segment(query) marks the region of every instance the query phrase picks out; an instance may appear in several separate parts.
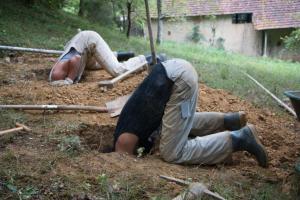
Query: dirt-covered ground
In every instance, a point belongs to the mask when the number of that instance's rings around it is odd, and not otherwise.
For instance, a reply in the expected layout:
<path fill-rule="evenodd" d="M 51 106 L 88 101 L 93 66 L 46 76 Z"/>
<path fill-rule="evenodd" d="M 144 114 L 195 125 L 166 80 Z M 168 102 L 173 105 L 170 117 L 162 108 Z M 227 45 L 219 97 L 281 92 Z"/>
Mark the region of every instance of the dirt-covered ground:
<path fill-rule="evenodd" d="M 125 199 L 155 199 L 175 197 L 184 187 L 159 179 L 159 175 L 165 175 L 183 179 L 190 179 L 207 184 L 210 189 L 229 199 L 293 199 L 293 193 L 295 188 L 294 165 L 300 151 L 300 124 L 287 114 L 279 114 L 271 110 L 259 108 L 225 91 L 210 88 L 201 82 L 199 93 L 198 111 L 219 111 L 223 112 L 243 110 L 247 112 L 249 122 L 256 125 L 260 137 L 268 152 L 270 160 L 269 168 L 265 169 L 259 167 L 254 159 L 248 154 L 243 152 L 233 154 L 233 163 L 214 166 L 184 166 L 165 163 L 159 156 L 159 152 L 139 158 L 115 153 L 104 153 L 112 143 L 112 138 L 117 118 L 110 118 L 109 114 L 103 113 L 92 113 L 81 111 L 6 111 L 0 110 L 1 130 L 13 127 L 13 122 L 20 121 L 32 128 L 32 132 L 8 135 L 0 137 L 0 199 L 14 199 L 21 196 L 27 192 L 29 196 L 35 199 L 97 199 L 121 196 Z M 106 91 L 97 86 L 98 81 L 109 79 L 109 75 L 102 70 L 98 71 L 88 71 L 79 84 L 61 87 L 51 87 L 47 80 L 51 67 L 55 62 L 55 56 L 25 54 L 6 57 L 0 59 L 0 104 L 72 104 L 104 106 L 106 102 L 115 98 L 132 92 L 145 76 L 146 72 L 137 74 L 118 84 L 115 88 Z"/>

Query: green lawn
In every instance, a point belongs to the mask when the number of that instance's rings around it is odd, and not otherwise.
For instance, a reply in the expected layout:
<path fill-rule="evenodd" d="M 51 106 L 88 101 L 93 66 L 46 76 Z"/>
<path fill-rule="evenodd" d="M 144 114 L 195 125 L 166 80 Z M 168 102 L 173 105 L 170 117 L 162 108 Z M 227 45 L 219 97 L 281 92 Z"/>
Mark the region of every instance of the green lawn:
<path fill-rule="evenodd" d="M 158 52 L 164 52 L 170 57 L 180 57 L 192 62 L 199 72 L 202 81 L 212 87 L 225 89 L 237 95 L 250 100 L 256 104 L 265 106 L 269 105 L 273 107 L 277 107 L 273 100 L 269 97 L 249 79 L 242 74 L 242 72 L 247 72 L 255 78 L 276 95 L 282 99 L 284 90 L 300 90 L 300 64 L 267 58 L 253 57 L 247 57 L 242 55 L 230 53 L 216 49 L 208 48 L 193 44 L 168 42 L 164 42 L 162 45 L 156 48 Z M 32 8 L 25 8 L 11 1 L 9 4 L 1 4 L 0 9 L 0 44 L 39 48 L 62 49 L 65 43 L 76 33 L 78 28 L 94 30 L 100 33 L 113 50 L 129 50 L 134 51 L 138 54 L 146 54 L 150 52 L 149 42 L 142 38 L 133 37 L 129 40 L 125 37 L 125 33 L 120 33 L 116 27 L 107 27 L 100 24 L 91 23 L 74 15 L 60 11 L 54 11 L 36 7 Z"/>

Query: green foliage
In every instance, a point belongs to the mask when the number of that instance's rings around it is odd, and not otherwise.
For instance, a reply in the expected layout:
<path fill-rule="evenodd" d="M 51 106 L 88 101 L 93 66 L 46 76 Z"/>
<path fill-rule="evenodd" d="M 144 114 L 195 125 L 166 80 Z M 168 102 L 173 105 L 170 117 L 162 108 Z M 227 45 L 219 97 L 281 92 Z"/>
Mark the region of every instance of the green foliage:
<path fill-rule="evenodd" d="M 286 48 L 290 50 L 300 50 L 300 29 L 297 29 L 293 31 L 290 35 L 283 38 L 284 43 Z"/>
<path fill-rule="evenodd" d="M 143 199 L 144 189 L 143 185 L 142 185 L 138 183 L 132 183 L 128 180 L 124 179 L 117 181 L 110 182 L 108 176 L 104 173 L 101 174 L 96 177 L 96 180 L 99 186 L 100 192 L 102 197 L 108 200 L 117 200 L 130 199 L 134 200 Z"/>
<path fill-rule="evenodd" d="M 205 38 L 204 37 L 200 32 L 199 27 L 199 25 L 195 25 L 192 30 L 191 36 L 188 38 L 195 43 L 197 43 L 201 40 Z"/>
<path fill-rule="evenodd" d="M 87 18 L 93 22 L 96 22 L 102 24 L 109 25 L 113 24 L 113 14 L 114 16 L 111 0 L 100 0 L 102 1 L 96 0 L 90 0 L 88 1 L 83 1 L 83 16 Z"/>
<path fill-rule="evenodd" d="M 223 80 L 228 79 L 229 75 L 229 70 L 227 66 L 224 66 L 220 68 L 220 76 Z"/>
<path fill-rule="evenodd" d="M 66 0 L 64 5 L 63 8 L 64 11 L 77 15 L 77 14 L 79 10 L 79 1 L 81 0 Z"/>
<path fill-rule="evenodd" d="M 25 200 L 33 198 L 33 196 L 39 193 L 39 190 L 36 188 L 32 186 L 27 186 L 24 188 L 17 189 L 19 188 L 14 184 L 14 179 L 11 179 L 11 180 L 1 183 L 0 181 L 0 185 L 2 184 L 4 186 L 12 193 L 16 194 L 18 196 L 19 200 Z"/>
<path fill-rule="evenodd" d="M 64 136 L 61 140 L 60 144 L 58 145 L 60 149 L 60 151 L 63 151 L 68 153 L 72 153 L 79 152 L 81 150 L 82 150 L 81 142 L 79 136 L 75 135 L 67 135 L 69 136 Z"/>
<path fill-rule="evenodd" d="M 38 0 L 40 1 L 32 0 L 22 0 L 18 1 L 15 1 L 21 3 L 29 7 L 33 7 L 33 6 L 37 7 L 44 6 L 48 8 L 55 9 L 62 8 L 65 2 L 65 0 Z"/>

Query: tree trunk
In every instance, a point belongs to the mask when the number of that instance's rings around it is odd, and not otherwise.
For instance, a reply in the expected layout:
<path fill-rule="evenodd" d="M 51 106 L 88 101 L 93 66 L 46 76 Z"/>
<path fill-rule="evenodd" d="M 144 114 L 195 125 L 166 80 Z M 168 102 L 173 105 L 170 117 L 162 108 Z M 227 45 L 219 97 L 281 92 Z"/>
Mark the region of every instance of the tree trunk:
<path fill-rule="evenodd" d="M 83 4 L 83 0 L 80 0 L 79 5 L 79 7 L 78 16 L 83 17 L 83 8 L 84 10 L 83 6 L 84 2 Z"/>
<path fill-rule="evenodd" d="M 131 1 L 127 1 L 127 16 L 128 24 L 127 31 L 126 35 L 128 39 L 130 37 L 131 25 L 131 15 L 132 3 Z"/>
<path fill-rule="evenodd" d="M 116 24 L 118 23 L 118 21 L 116 13 L 116 8 L 115 1 L 113 0 L 111 0 L 113 12 L 113 17 Z"/>
<path fill-rule="evenodd" d="M 158 18 L 157 29 L 157 37 L 156 42 L 157 44 L 161 44 L 162 40 L 162 35 L 163 23 L 162 8 L 162 1 L 164 0 L 157 0 L 157 18 L 158 16 L 157 20 Z"/>
<path fill-rule="evenodd" d="M 126 23 L 125 16 L 125 12 L 123 8 L 122 11 L 122 19 L 123 17 L 122 22 L 122 32 L 125 32 L 126 28 Z"/>

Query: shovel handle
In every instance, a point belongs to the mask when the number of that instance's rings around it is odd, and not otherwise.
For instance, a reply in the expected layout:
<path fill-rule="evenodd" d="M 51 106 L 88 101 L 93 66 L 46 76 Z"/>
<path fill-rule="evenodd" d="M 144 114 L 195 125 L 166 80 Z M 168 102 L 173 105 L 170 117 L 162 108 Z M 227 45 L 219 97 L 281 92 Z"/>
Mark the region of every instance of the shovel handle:
<path fill-rule="evenodd" d="M 16 127 L 18 128 L 7 129 L 9 130 L 0 131 L 0 136 L 10 133 L 18 132 L 19 131 L 23 130 L 23 127 Z"/>
<path fill-rule="evenodd" d="M 107 113 L 108 111 L 109 110 L 105 107 L 91 106 L 71 105 L 0 105 L 0 109 L 11 109 L 30 110 L 78 110 L 93 111 L 103 113 Z"/>

